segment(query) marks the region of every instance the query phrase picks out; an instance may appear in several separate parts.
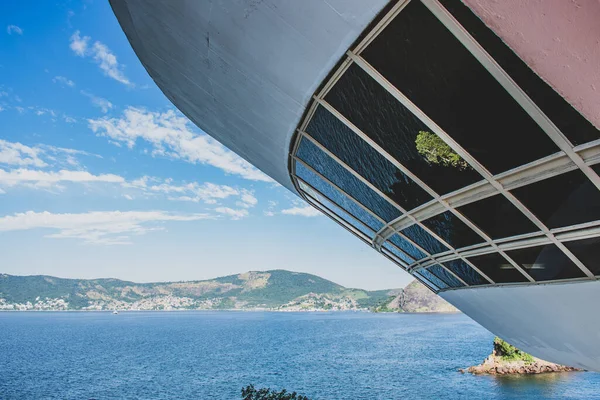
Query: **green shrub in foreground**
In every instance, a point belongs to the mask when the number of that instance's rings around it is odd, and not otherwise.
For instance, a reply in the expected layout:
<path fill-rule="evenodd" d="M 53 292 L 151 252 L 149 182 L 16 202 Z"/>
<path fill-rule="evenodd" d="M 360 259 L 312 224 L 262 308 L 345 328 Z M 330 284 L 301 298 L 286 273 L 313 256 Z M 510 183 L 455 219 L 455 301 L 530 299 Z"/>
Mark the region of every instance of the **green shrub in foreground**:
<path fill-rule="evenodd" d="M 279 392 L 271 391 L 271 389 L 267 388 L 256 389 L 253 384 L 241 389 L 242 399 L 245 400 L 310 400 L 307 396 L 299 395 L 295 392 L 289 393 L 284 389 Z"/>

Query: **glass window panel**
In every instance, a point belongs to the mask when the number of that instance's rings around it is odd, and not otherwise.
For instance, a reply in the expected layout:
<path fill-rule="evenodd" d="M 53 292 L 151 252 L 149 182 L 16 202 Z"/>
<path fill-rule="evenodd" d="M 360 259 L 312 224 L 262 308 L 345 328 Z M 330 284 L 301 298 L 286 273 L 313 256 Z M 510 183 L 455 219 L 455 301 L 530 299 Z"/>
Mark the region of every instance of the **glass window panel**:
<path fill-rule="evenodd" d="M 444 266 L 458 276 L 468 284 L 471 285 L 480 285 L 489 284 L 489 282 L 484 278 L 476 271 L 464 261 L 459 259 L 460 260 L 455 260 L 444 263 Z"/>
<path fill-rule="evenodd" d="M 389 242 L 385 242 L 383 246 L 386 249 L 391 253 L 395 255 L 395 256 L 403 261 L 407 264 L 409 265 L 415 261 L 412 259 L 406 254 L 402 251 L 398 250 L 396 247 L 392 246 Z"/>
<path fill-rule="evenodd" d="M 309 196 L 313 198 L 315 202 L 320 203 L 326 207 L 334 213 L 340 218 L 361 232 L 369 238 L 373 239 L 375 235 L 375 232 L 367 228 L 363 224 L 359 223 L 341 208 L 318 193 L 313 190 L 309 187 L 300 182 L 300 186 Z"/>
<path fill-rule="evenodd" d="M 435 254 L 443 252 L 450 250 L 442 244 L 418 225 L 415 224 L 401 231 L 404 235 L 424 249 L 431 254 Z"/>
<path fill-rule="evenodd" d="M 325 177 L 358 201 L 383 219 L 388 222 L 400 216 L 400 211 L 362 182 L 321 150 L 313 143 L 303 138 L 297 152 L 297 156 Z"/>
<path fill-rule="evenodd" d="M 496 283 L 528 282 L 528 279 L 508 261 L 501 255 L 497 253 L 490 253 L 492 254 L 487 254 L 468 258 L 474 265 Z"/>
<path fill-rule="evenodd" d="M 434 265 L 427 268 L 427 270 L 440 279 L 446 283 L 451 287 L 462 287 L 465 285 L 445 269 L 439 265 Z"/>
<path fill-rule="evenodd" d="M 439 288 L 437 287 L 417 272 L 413 274 L 417 281 L 420 281 L 420 283 L 431 289 L 429 290 L 432 290 L 437 293 L 439 290 Z"/>
<path fill-rule="evenodd" d="M 460 212 L 481 229 L 493 239 L 503 238 L 537 231 L 539 229 L 503 195 L 496 195 L 458 208 L 459 213 Z"/>
<path fill-rule="evenodd" d="M 559 151 L 557 147 L 533 120 L 475 58 L 442 24 L 420 1 L 412 1 L 405 8 L 363 52 L 364 58 L 463 147 L 494 174 L 502 172 Z"/>
<path fill-rule="evenodd" d="M 600 138 L 600 132 L 559 94 L 543 80 L 491 30 L 462 2 L 451 0 L 440 0 L 443 4 L 460 23 L 485 49 L 512 78 L 567 137 L 570 141 L 576 145 L 584 143 Z"/>
<path fill-rule="evenodd" d="M 375 142 L 422 180 L 431 188 L 439 194 L 445 194 L 476 182 L 482 180 L 481 176 L 470 167 L 458 167 L 441 163 L 428 162 L 426 156 L 419 152 L 416 143 L 419 132 L 433 132 L 430 128 L 423 123 L 388 92 L 357 65 L 352 64 L 327 95 L 325 99 L 335 108 Z M 438 138 L 433 133 L 432 137 Z"/>
<path fill-rule="evenodd" d="M 484 242 L 484 239 L 475 232 L 451 212 L 448 211 L 430 218 L 421 222 L 424 225 L 443 239 L 449 244 L 455 248 L 460 248 Z"/>
<path fill-rule="evenodd" d="M 305 181 L 330 199 L 346 212 L 365 223 L 368 226 L 375 231 L 379 231 L 383 227 L 383 223 L 374 217 L 343 194 L 315 174 L 299 163 L 296 163 L 296 175 Z"/>
<path fill-rule="evenodd" d="M 523 267 L 530 276 L 537 281 L 564 279 L 585 277 L 585 275 L 559 248 L 552 244 L 550 245 L 507 251 L 506 254 L 510 257 L 522 267 Z"/>
<path fill-rule="evenodd" d="M 404 251 L 416 260 L 418 260 L 426 257 L 427 256 L 416 247 L 408 241 L 397 234 L 395 234 L 388 238 L 388 240 Z"/>
<path fill-rule="evenodd" d="M 434 275 L 430 272 L 425 269 L 421 269 L 414 273 L 414 274 L 430 282 L 436 287 L 439 289 L 447 289 L 449 286 Z"/>
<path fill-rule="evenodd" d="M 402 207 L 409 210 L 418 206 L 432 199 L 430 195 L 363 140 L 322 106 L 318 106 L 306 130 L 310 135 L 354 170 Z"/>
<path fill-rule="evenodd" d="M 600 192 L 581 171 L 576 170 L 540 181 L 511 191 L 516 197 L 540 219 L 548 228 L 557 228 L 600 219 Z"/>
<path fill-rule="evenodd" d="M 594 274 L 595 275 L 600 275 L 600 237 L 593 238 L 562 243 Z"/>

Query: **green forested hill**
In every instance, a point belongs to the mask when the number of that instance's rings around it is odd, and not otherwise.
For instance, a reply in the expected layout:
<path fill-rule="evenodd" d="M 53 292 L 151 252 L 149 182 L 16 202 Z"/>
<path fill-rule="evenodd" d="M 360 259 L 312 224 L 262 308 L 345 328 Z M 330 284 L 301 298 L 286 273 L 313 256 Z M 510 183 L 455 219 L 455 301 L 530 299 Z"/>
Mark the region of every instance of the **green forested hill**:
<path fill-rule="evenodd" d="M 201 281 L 150 283 L 137 283 L 112 279 L 65 279 L 48 276 L 16 276 L 0 274 L 0 310 L 93 310 L 130 309 L 145 310 L 178 309 L 252 309 L 261 308 L 285 310 L 353 310 L 374 308 L 399 311 L 400 307 L 392 301 L 402 293 L 401 289 L 373 291 L 347 288 L 314 275 L 283 270 L 272 270 L 261 272 L 250 272 Z"/>

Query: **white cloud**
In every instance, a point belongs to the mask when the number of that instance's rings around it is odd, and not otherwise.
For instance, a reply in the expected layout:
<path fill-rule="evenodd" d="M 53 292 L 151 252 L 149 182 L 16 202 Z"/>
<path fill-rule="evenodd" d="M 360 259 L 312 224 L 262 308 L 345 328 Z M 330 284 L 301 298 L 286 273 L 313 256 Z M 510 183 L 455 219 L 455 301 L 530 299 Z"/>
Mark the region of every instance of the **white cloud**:
<path fill-rule="evenodd" d="M 319 211 L 311 206 L 305 206 L 303 207 L 294 207 L 287 209 L 282 210 L 281 213 L 287 215 L 291 215 L 307 217 L 314 217 L 322 215 Z"/>
<path fill-rule="evenodd" d="M 134 200 L 134 197 L 128 194 L 124 194 L 126 195 L 122 196 L 128 200 Z"/>
<path fill-rule="evenodd" d="M 117 61 L 116 56 L 112 53 L 108 47 L 100 42 L 96 41 L 92 47 L 93 57 L 98 64 L 101 70 L 108 76 L 117 81 L 126 85 L 131 86 L 132 84 L 120 69 L 122 68 Z"/>
<path fill-rule="evenodd" d="M 28 166 L 43 167 L 48 164 L 40 158 L 40 154 L 43 152 L 41 149 L 27 146 L 17 142 L 10 142 L 0 139 L 0 164 L 16 165 L 21 166 Z"/>
<path fill-rule="evenodd" d="M 241 193 L 240 200 L 235 204 L 239 207 L 248 208 L 254 207 L 258 202 L 257 198 L 252 194 L 254 193 L 246 189 L 242 189 L 240 195 Z"/>
<path fill-rule="evenodd" d="M 113 108 L 113 104 L 109 101 L 108 100 L 101 97 L 96 96 L 86 91 L 82 90 L 81 89 L 80 93 L 85 96 L 89 98 L 92 104 L 93 105 L 101 109 L 103 113 L 107 113 L 109 110 Z"/>
<path fill-rule="evenodd" d="M 91 212 L 76 214 L 69 213 L 57 214 L 45 211 L 41 212 L 29 211 L 8 216 L 0 217 L 0 231 L 18 231 L 36 229 L 50 229 L 58 232 L 47 235 L 45 237 L 60 239 L 72 238 L 81 240 L 89 244 L 101 244 L 105 245 L 130 244 L 132 235 L 142 235 L 149 232 L 165 229 L 159 225 L 171 221 L 194 221 L 215 218 L 207 214 L 175 214 L 162 211 L 109 211 Z"/>
<path fill-rule="evenodd" d="M 56 76 L 51 80 L 55 83 L 59 83 L 63 85 L 71 87 L 75 87 L 75 83 L 71 80 L 65 77 L 61 76 Z"/>
<path fill-rule="evenodd" d="M 76 31 L 70 38 L 70 46 L 71 50 L 75 52 L 75 54 L 81 57 L 84 57 L 87 51 L 89 43 L 91 39 L 89 36 L 84 36 L 83 39 L 80 35 L 80 31 Z"/>
<path fill-rule="evenodd" d="M 248 216 L 248 211 L 245 209 L 241 209 L 237 210 L 227 207 L 219 207 L 215 209 L 216 212 L 229 216 L 233 220 L 238 220 L 240 219 Z"/>
<path fill-rule="evenodd" d="M 174 183 L 172 179 L 167 179 L 163 180 L 153 177 L 145 176 L 122 185 L 128 188 L 138 189 L 147 194 L 158 194 L 160 193 L 168 195 L 168 199 L 173 201 L 202 202 L 206 204 L 217 204 L 219 200 L 223 200 L 232 197 L 239 197 L 239 201 L 235 204 L 245 208 L 249 208 L 255 205 L 258 201 L 248 189 L 239 189 L 226 185 L 221 185 L 208 182 L 200 183 L 196 182 L 182 183 Z"/>
<path fill-rule="evenodd" d="M 0 186 L 7 187 L 30 184 L 36 187 L 49 187 L 61 182 L 74 182 L 78 183 L 93 182 L 120 183 L 124 183 L 125 179 L 117 175 L 109 174 L 94 175 L 86 171 L 82 171 L 62 170 L 54 172 L 49 172 L 38 170 L 24 169 L 19 169 L 7 171 L 0 168 Z"/>
<path fill-rule="evenodd" d="M 35 167 L 42 168 L 50 166 L 78 166 L 77 156 L 87 156 L 101 158 L 101 156 L 84 151 L 41 144 L 29 146 L 16 142 L 11 142 L 0 139 L 0 164 L 21 167 Z"/>
<path fill-rule="evenodd" d="M 80 37 L 80 31 L 76 31 L 70 38 L 70 48 L 75 54 L 81 57 L 91 57 L 98 65 L 105 75 L 115 80 L 128 86 L 133 86 L 133 83 L 127 78 L 122 70 L 123 66 L 118 63 L 116 55 L 104 44 L 98 41 L 94 42 L 94 44 L 90 46 L 91 38 L 88 36 Z"/>
<path fill-rule="evenodd" d="M 218 168 L 230 174 L 235 174 L 250 180 L 272 182 L 270 178 L 247 162 L 226 148 L 210 136 L 193 132 L 190 127 L 191 123 L 184 117 L 177 114 L 172 110 L 163 113 L 157 112 L 152 112 L 137 108 L 129 107 L 120 118 L 104 118 L 88 120 L 90 128 L 98 135 L 107 137 L 113 141 L 125 144 L 130 148 L 134 147 L 138 139 L 145 141 L 153 146 L 152 154 L 183 160 L 192 163 L 207 164 Z"/>
<path fill-rule="evenodd" d="M 23 34 L 23 29 L 18 26 L 14 25 L 8 25 L 7 28 L 7 33 L 10 35 L 14 34 L 21 35 Z"/>

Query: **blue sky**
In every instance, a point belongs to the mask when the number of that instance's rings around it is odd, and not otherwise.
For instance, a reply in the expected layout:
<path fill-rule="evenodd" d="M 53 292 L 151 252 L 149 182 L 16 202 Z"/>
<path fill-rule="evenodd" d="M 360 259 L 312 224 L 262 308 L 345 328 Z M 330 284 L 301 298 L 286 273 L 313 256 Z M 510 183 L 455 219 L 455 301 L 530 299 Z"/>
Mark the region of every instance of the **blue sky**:
<path fill-rule="evenodd" d="M 139 62 L 106 1 L 44 2 L 0 1 L 0 231 L 1 272 L 12 274 L 44 274 L 77 278 L 112 277 L 137 281 L 155 281 L 203 279 L 250 270 L 283 269 L 314 273 L 347 286 L 375 289 L 404 286 L 412 278 L 315 210 L 194 126 L 164 97 Z"/>

